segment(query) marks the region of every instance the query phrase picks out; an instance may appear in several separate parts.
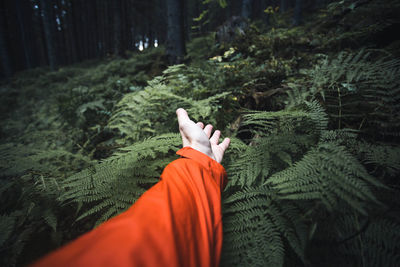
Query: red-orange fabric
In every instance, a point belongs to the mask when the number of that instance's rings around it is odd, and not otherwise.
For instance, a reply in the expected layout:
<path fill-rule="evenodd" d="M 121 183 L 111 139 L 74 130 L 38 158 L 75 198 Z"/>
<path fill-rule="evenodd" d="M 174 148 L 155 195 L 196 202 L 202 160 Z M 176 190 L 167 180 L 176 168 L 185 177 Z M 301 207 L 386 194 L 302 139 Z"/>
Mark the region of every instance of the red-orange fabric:
<path fill-rule="evenodd" d="M 204 154 L 189 147 L 185 147 L 176 153 L 182 157 L 170 163 L 164 170 L 159 182 L 142 195 L 132 207 L 123 213 L 109 220 L 90 232 L 85 234 L 69 244 L 37 261 L 33 266 L 179 266 L 219 266 L 222 243 L 222 236 L 221 193 L 227 182 L 225 170 L 222 165 Z"/>

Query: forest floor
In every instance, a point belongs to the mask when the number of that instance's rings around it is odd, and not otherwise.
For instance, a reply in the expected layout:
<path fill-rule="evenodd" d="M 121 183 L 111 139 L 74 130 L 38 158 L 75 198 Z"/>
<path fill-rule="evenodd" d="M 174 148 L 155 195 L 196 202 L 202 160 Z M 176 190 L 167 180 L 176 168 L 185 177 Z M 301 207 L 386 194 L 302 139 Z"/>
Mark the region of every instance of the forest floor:
<path fill-rule="evenodd" d="M 83 62 L 75 65 L 62 67 L 56 71 L 40 68 L 17 73 L 11 80 L 0 85 L 0 191 L 3 205 L 0 211 L 2 232 L 6 233 L 0 240 L 3 266 L 22 265 L 33 260 L 42 254 L 92 228 L 97 218 L 89 216 L 75 223 L 78 212 L 73 205 L 48 204 L 63 195 L 63 180 L 114 155 L 122 148 L 131 146 L 159 133 L 177 132 L 174 114 L 175 109 L 180 106 L 187 108 L 195 119 L 209 120 L 218 126 L 226 135 L 240 139 L 250 147 L 258 135 L 248 133 L 249 124 L 243 124 L 243 112 L 254 111 L 279 111 L 285 108 L 293 92 L 301 94 L 303 88 L 312 88 L 319 99 L 324 98 L 321 87 L 339 83 L 350 91 L 355 84 L 342 77 L 332 81 L 334 75 L 324 73 L 321 69 L 334 66 L 334 61 L 341 53 L 364 56 L 377 61 L 383 59 L 400 60 L 400 42 L 398 36 L 400 5 L 394 0 L 382 6 L 381 1 L 371 0 L 348 5 L 346 1 L 335 2 L 325 9 L 311 11 L 304 15 L 304 25 L 291 27 L 291 14 L 271 14 L 271 24 L 267 27 L 259 22 L 250 25 L 246 30 L 246 35 L 237 36 L 232 42 L 216 45 L 213 34 L 195 38 L 187 44 L 188 52 L 185 64 L 167 67 L 164 48 L 154 48 L 136 53 L 128 53 L 127 57 Z M 374 132 L 376 126 L 351 119 L 333 118 L 329 123 L 330 127 L 357 129 L 364 127 L 363 137 L 370 142 L 397 145 L 396 136 L 393 132 L 398 133 L 397 117 L 382 137 Z M 34 246 L 38 239 L 42 239 L 39 246 Z M 70 231 L 71 224 L 75 225 L 74 230 Z M 313 263 L 324 261 L 318 258 Z"/>

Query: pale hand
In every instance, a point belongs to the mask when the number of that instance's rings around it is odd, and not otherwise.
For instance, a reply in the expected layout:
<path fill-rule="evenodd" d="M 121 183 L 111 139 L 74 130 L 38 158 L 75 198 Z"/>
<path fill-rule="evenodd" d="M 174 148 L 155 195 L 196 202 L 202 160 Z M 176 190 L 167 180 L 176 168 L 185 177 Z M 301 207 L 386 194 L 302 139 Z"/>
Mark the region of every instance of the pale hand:
<path fill-rule="evenodd" d="M 219 144 L 219 140 L 221 132 L 217 129 L 211 137 L 213 126 L 209 124 L 204 127 L 204 125 L 201 121 L 196 123 L 189 118 L 187 113 L 184 109 L 180 108 L 175 111 L 178 117 L 179 129 L 180 133 L 182 137 L 183 147 L 189 146 L 207 155 L 213 159 L 220 163 L 222 160 L 225 151 L 228 147 L 230 143 L 230 138 L 225 138 L 222 143 Z"/>

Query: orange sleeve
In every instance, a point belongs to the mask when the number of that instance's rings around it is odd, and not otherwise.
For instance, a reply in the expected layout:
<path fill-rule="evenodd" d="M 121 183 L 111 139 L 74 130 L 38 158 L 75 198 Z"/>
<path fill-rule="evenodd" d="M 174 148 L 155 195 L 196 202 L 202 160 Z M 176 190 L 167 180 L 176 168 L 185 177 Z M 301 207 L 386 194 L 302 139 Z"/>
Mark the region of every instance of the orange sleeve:
<path fill-rule="evenodd" d="M 39 260 L 32 266 L 218 266 L 221 254 L 222 240 L 221 192 L 227 183 L 225 170 L 220 164 L 206 155 L 189 147 L 185 147 L 176 153 L 182 157 L 172 162 L 164 169 L 159 182 L 142 195 L 130 209 L 106 222 L 72 242 Z"/>

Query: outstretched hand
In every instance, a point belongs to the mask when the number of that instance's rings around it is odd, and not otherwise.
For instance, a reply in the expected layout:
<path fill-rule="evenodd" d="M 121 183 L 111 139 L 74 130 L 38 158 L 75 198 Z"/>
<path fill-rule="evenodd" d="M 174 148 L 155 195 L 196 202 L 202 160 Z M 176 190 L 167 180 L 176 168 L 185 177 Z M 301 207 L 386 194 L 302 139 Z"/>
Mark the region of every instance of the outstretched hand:
<path fill-rule="evenodd" d="M 189 118 L 185 109 L 179 108 L 176 112 L 178 118 L 179 128 L 180 133 L 182 137 L 183 143 L 183 147 L 189 146 L 207 155 L 215 160 L 220 163 L 222 160 L 225 151 L 228 147 L 230 143 L 230 138 L 225 138 L 222 143 L 219 144 L 219 140 L 221 132 L 217 129 L 211 137 L 213 126 L 209 124 L 205 126 L 201 121 L 196 123 Z"/>

